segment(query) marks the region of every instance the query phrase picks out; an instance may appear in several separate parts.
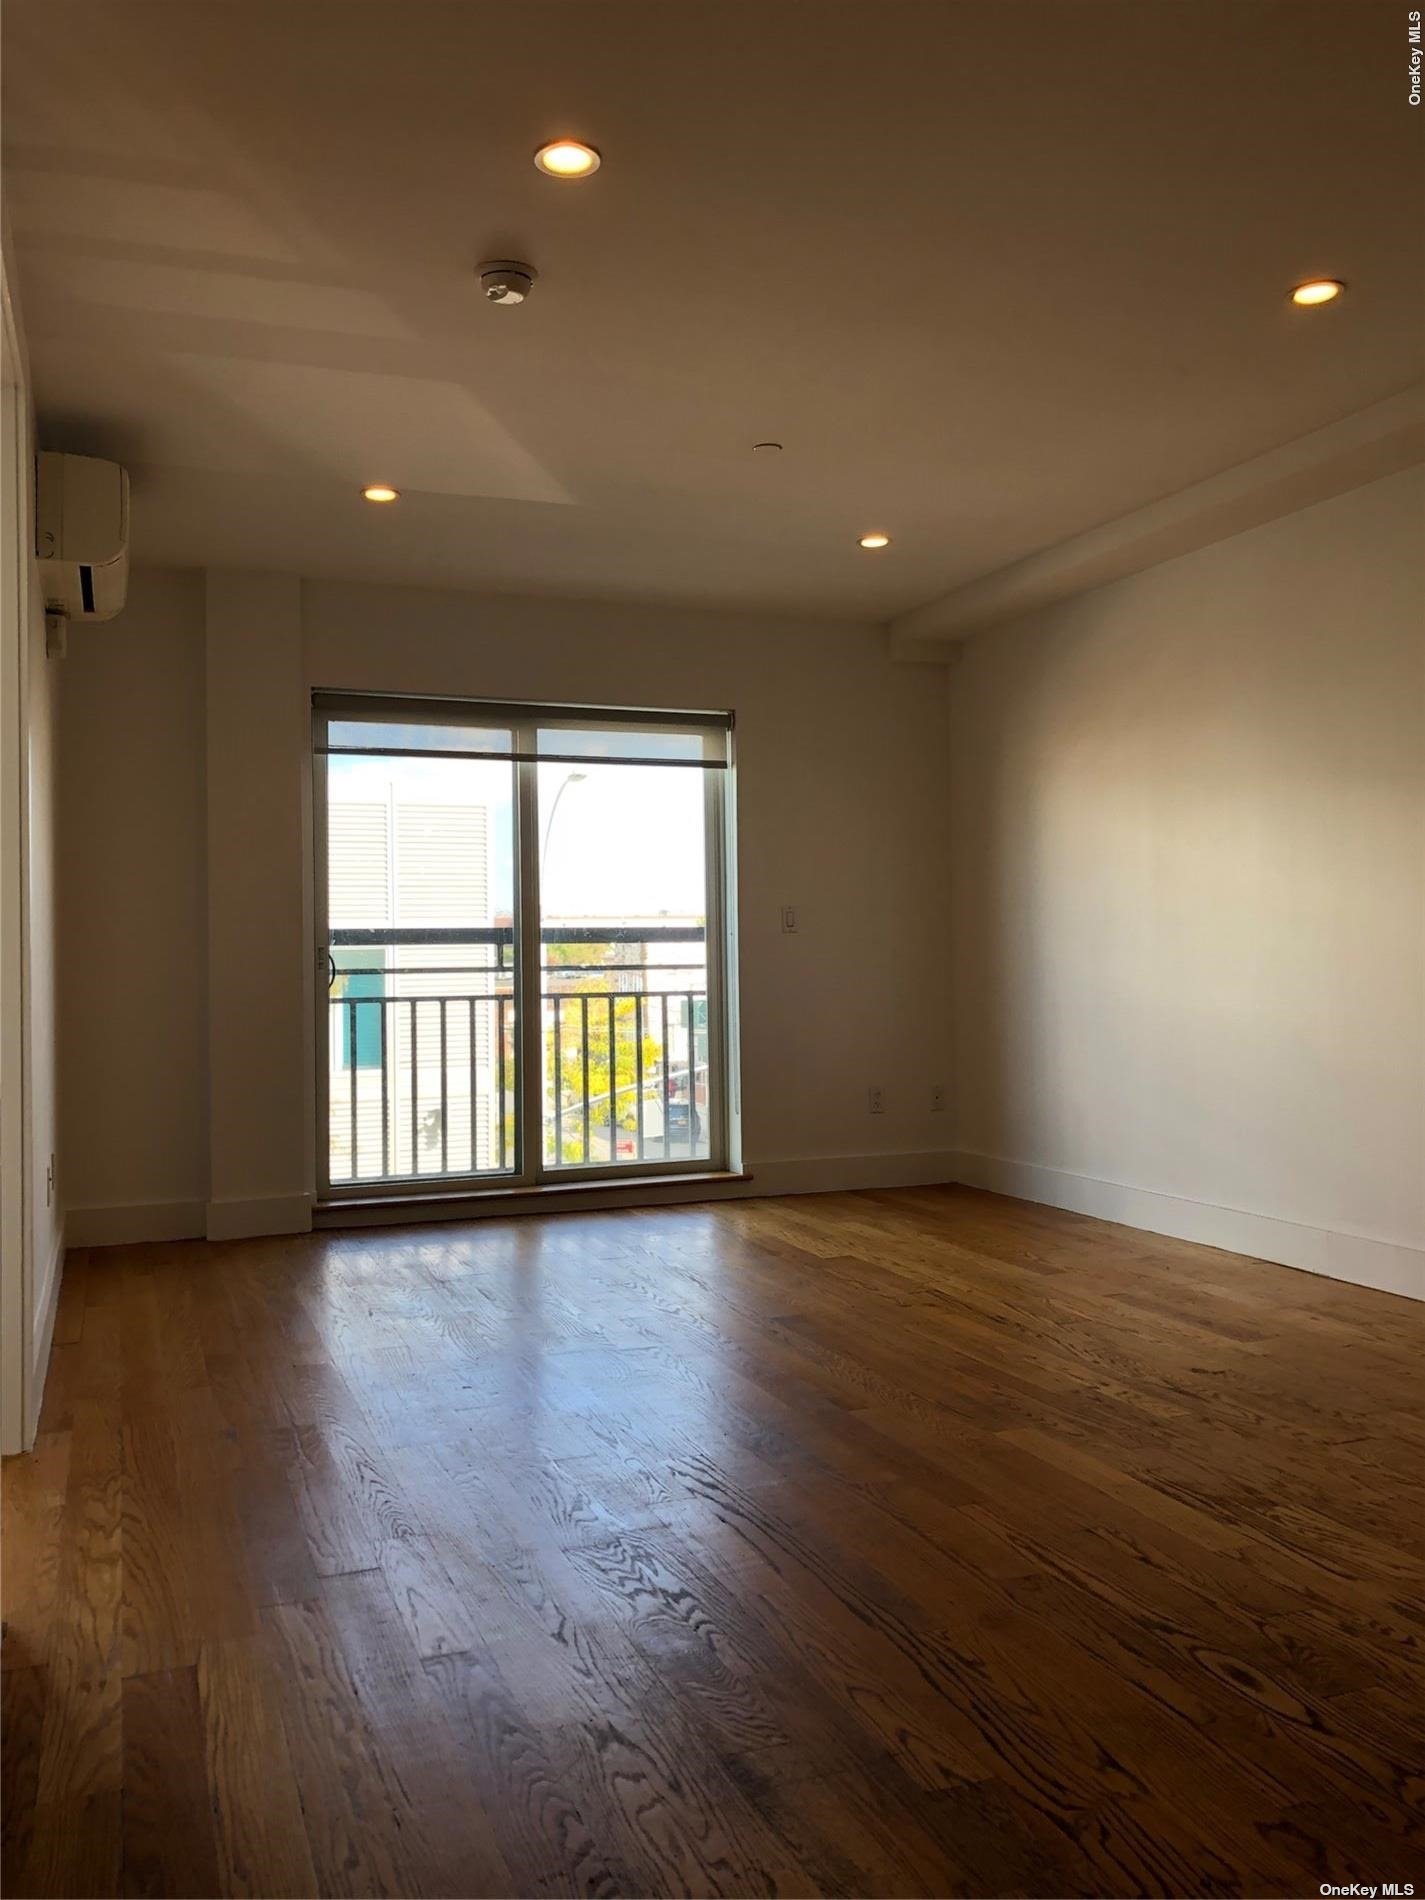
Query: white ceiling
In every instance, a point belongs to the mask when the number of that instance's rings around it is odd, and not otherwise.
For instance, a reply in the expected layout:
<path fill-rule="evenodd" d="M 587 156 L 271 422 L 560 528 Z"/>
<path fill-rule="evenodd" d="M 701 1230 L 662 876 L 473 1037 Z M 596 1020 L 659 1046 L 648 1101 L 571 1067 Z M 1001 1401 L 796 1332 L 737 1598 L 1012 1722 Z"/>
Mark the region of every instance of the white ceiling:
<path fill-rule="evenodd" d="M 4 59 L 7 199 L 45 446 L 115 455 L 132 469 L 136 558 L 511 589 L 710 601 L 886 618 L 1397 392 L 1421 377 L 1421 137 L 1425 115 L 1406 106 L 1404 9 L 1391 0 L 702 0 L 5 0 Z M 471 269 L 487 256 L 527 257 L 542 275 L 525 307 L 487 306 Z M 563 133 L 600 146 L 604 167 L 581 184 L 547 180 L 529 162 L 535 145 Z M 1340 305 L 1303 314 L 1284 301 L 1289 284 L 1318 273 L 1351 281 Z M 403 489 L 397 507 L 374 509 L 356 491 L 377 478 Z M 878 556 L 854 546 L 870 526 L 896 537 Z M 767 436 L 786 444 L 777 458 L 750 453 Z"/>

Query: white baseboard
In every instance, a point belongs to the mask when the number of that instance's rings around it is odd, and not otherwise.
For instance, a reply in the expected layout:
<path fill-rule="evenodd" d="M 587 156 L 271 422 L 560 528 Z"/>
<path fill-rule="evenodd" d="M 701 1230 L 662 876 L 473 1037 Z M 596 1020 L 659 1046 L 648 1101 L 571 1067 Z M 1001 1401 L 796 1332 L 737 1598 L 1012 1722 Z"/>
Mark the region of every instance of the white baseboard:
<path fill-rule="evenodd" d="M 305 1233 L 312 1231 L 312 1201 L 308 1195 L 291 1195 L 259 1199 L 211 1201 L 206 1205 L 202 1230 L 209 1240 L 228 1240 Z"/>
<path fill-rule="evenodd" d="M 1209 1245 L 1409 1298 L 1425 1300 L 1425 1249 L 1357 1234 L 1324 1229 L 995 1156 L 962 1151 L 951 1177 L 965 1184 L 1177 1238 Z"/>
<path fill-rule="evenodd" d="M 714 1199 L 874 1189 L 956 1182 L 1271 1261 L 1397 1295 L 1425 1300 L 1425 1250 L 1362 1235 L 1327 1230 L 1023 1162 L 972 1152 L 923 1152 L 780 1158 L 749 1161 L 747 1182 L 710 1182 L 706 1188 L 680 1183 L 651 1198 L 610 1184 L 606 1205 L 631 1204 L 643 1199 Z M 261 1200 L 70 1209 L 67 1219 L 67 1242 L 75 1247 L 200 1238 L 223 1240 L 307 1232 L 312 1226 L 311 1202 L 303 1195 Z M 419 1211 L 392 1209 L 389 1220 L 421 1219 Z M 447 1209 L 430 1218 L 462 1218 Z"/>
<path fill-rule="evenodd" d="M 947 1152 L 798 1158 L 748 1163 L 744 1173 L 677 1176 L 621 1182 L 617 1179 L 522 1193 L 486 1194 L 443 1200 L 392 1202 L 385 1206 L 359 1202 L 319 1207 L 313 1219 L 316 1229 L 458 1221 L 711 1202 L 732 1199 L 944 1183 L 956 1178 L 951 1170 L 958 1157 Z"/>
<path fill-rule="evenodd" d="M 755 1195 L 778 1195 L 931 1185 L 955 1181 L 960 1155 L 950 1152 L 930 1151 L 906 1153 L 881 1153 L 751 1160 L 746 1164 L 754 1182 L 748 1191 Z"/>
<path fill-rule="evenodd" d="M 584 1208 L 935 1184 L 955 1180 L 958 1156 L 947 1151 L 787 1158 L 750 1163 L 748 1181 L 721 1180 L 624 1189 L 612 1181 L 601 1196 L 590 1191 L 579 1202 Z M 205 1238 L 216 1241 L 309 1232 L 313 1225 L 312 1203 L 305 1195 L 252 1200 L 159 1203 L 72 1209 L 69 1215 L 69 1245 L 91 1247 Z M 443 1205 L 435 1210 L 401 1203 L 379 1212 L 364 1210 L 345 1221 L 335 1212 L 321 1217 L 320 1226 L 475 1218 L 482 1212 L 538 1211 L 539 1203 L 532 1198 L 528 1208 Z M 561 1205 L 552 1195 L 546 1205 L 553 1212 Z"/>
<path fill-rule="evenodd" d="M 94 1247 L 198 1239 L 225 1240 L 311 1231 L 311 1202 L 305 1195 L 248 1200 L 163 1202 L 71 1209 L 68 1216 L 68 1243 L 74 1247 Z"/>
<path fill-rule="evenodd" d="M 66 1244 L 67 1221 L 62 1215 L 58 1223 L 49 1259 L 36 1293 L 34 1312 L 33 1351 L 27 1397 L 24 1441 L 26 1448 L 33 1446 L 37 1431 L 53 1338 Z"/>
<path fill-rule="evenodd" d="M 70 1209 L 67 1216 L 67 1243 L 72 1248 L 97 1247 L 202 1238 L 205 1230 L 205 1203 L 199 1202 L 148 1203 Z"/>

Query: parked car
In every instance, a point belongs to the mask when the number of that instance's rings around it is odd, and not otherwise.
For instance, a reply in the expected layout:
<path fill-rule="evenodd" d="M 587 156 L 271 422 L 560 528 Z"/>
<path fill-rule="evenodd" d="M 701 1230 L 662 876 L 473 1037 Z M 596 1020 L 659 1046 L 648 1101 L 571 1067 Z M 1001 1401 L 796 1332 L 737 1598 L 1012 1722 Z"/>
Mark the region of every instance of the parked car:
<path fill-rule="evenodd" d="M 642 1121 L 644 1159 L 676 1158 L 680 1154 L 695 1153 L 704 1136 L 704 1122 L 697 1106 L 684 1091 L 670 1095 L 667 1107 L 666 1145 L 663 1101 L 660 1092 L 653 1090 L 645 1095 Z M 619 1134 L 617 1146 L 620 1159 L 635 1158 L 638 1153 L 637 1134 L 623 1128 Z"/>

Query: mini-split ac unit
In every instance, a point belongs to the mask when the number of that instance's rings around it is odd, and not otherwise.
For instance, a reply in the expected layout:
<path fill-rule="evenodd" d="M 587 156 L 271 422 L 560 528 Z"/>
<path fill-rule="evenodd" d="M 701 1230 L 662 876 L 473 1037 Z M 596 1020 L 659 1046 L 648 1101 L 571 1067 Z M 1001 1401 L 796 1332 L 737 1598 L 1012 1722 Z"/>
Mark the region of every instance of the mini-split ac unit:
<path fill-rule="evenodd" d="M 43 451 L 36 458 L 36 551 L 46 612 L 74 622 L 107 620 L 118 614 L 124 605 L 128 572 L 129 488 L 127 472 L 115 463 L 96 458 Z"/>

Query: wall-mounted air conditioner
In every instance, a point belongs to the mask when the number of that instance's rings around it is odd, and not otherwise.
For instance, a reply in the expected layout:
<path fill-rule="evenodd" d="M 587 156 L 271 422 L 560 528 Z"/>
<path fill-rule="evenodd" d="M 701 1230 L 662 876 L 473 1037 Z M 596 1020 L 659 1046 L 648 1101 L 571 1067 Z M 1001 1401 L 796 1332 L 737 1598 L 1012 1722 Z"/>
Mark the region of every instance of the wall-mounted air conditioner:
<path fill-rule="evenodd" d="M 114 463 L 97 458 L 42 451 L 36 458 L 36 551 L 46 611 L 74 622 L 106 620 L 118 614 L 124 605 L 128 572 L 129 486 L 126 470 Z"/>

